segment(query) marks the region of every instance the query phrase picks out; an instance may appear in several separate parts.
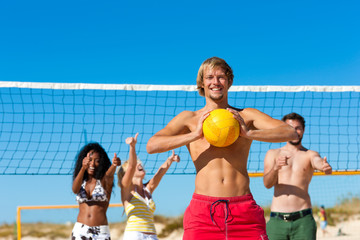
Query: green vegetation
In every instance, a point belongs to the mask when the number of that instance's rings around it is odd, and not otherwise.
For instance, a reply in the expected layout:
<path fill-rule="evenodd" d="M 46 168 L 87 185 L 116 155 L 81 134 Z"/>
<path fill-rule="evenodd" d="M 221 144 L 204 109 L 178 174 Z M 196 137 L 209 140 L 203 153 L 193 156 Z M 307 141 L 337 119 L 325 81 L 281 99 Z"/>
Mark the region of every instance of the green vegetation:
<path fill-rule="evenodd" d="M 355 196 L 348 196 L 348 198 L 345 198 L 340 201 L 340 203 L 331 208 L 326 208 L 327 218 L 328 223 L 330 226 L 334 226 L 339 223 L 345 221 L 349 220 L 352 216 L 360 214 L 360 198 Z M 314 206 L 313 208 L 314 214 L 316 214 L 320 211 L 318 206 Z"/>
<path fill-rule="evenodd" d="M 30 237 L 39 238 L 46 237 L 47 239 L 51 239 L 64 238 L 69 239 L 73 225 L 71 224 L 63 224 L 41 223 L 23 223 L 21 226 L 22 236 L 26 236 Z M 5 224 L 0 226 L 0 238 L 8 238 L 17 239 L 16 227 L 16 223 L 12 224 Z"/>
<path fill-rule="evenodd" d="M 14 224 L 8 225 L 10 224 L 5 224 L 1 226 L 0 227 L 0 238 L 2 238 L 12 236 L 14 235 Z"/>
<path fill-rule="evenodd" d="M 158 235 L 159 238 L 163 238 L 168 236 L 174 231 L 179 229 L 183 229 L 183 216 L 175 218 L 165 218 L 163 224 L 164 222 L 165 226 L 162 230 Z M 164 218 L 163 216 L 162 218 Z"/>
<path fill-rule="evenodd" d="M 25 223 L 21 225 L 22 235 L 23 236 L 29 236 L 37 238 L 45 237 L 48 239 L 64 238 L 68 238 L 70 237 L 73 226 L 72 224 L 62 224 L 42 223 Z"/>
<path fill-rule="evenodd" d="M 270 213 L 271 211 L 270 206 L 265 206 L 267 207 L 262 207 L 264 211 L 264 214 L 265 218 L 270 217 Z"/>

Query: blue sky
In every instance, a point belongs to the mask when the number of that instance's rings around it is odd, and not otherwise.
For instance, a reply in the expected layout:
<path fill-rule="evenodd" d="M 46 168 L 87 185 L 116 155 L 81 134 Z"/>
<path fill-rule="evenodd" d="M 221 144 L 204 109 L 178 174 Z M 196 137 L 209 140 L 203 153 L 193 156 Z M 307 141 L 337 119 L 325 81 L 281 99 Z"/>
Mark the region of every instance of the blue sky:
<path fill-rule="evenodd" d="M 355 84 L 360 73 L 359 64 L 360 46 L 358 3 L 354 1 L 259 1 L 252 3 L 245 1 L 184 1 L 176 3 L 165 1 L 106 1 L 101 3 L 96 1 L 63 1 L 54 3 L 53 1 L 6 1 L 1 4 L 0 20 L 2 36 L 0 40 L 1 55 L 0 60 L 1 71 L 0 80 L 13 81 L 88 82 L 104 83 L 181 84 L 193 84 L 199 66 L 204 59 L 213 56 L 225 58 L 235 70 L 235 84 L 249 85 L 320 84 Z"/>
<path fill-rule="evenodd" d="M 223 58 L 232 66 L 235 76 L 234 85 L 360 85 L 360 34 L 358 30 L 360 19 L 358 12 L 360 5 L 357 1 L 258 1 L 186 1 L 181 2 L 161 1 L 108 1 L 104 2 L 92 1 L 5 1 L 0 4 L 0 81 L 89 83 L 170 84 L 194 85 L 198 68 L 207 57 L 217 56 Z M 16 205 L 54 205 L 75 204 L 75 197 L 71 191 L 71 176 L 0 176 L 0 181 L 4 183 L 2 196 L 5 201 L 0 218 L 0 223 L 15 221 Z M 154 197 L 158 199 L 158 214 L 178 215 L 182 213 L 187 205 L 193 191 L 194 175 L 178 176 L 166 176 Z M 111 202 L 119 202 L 119 192 L 116 188 Z"/>

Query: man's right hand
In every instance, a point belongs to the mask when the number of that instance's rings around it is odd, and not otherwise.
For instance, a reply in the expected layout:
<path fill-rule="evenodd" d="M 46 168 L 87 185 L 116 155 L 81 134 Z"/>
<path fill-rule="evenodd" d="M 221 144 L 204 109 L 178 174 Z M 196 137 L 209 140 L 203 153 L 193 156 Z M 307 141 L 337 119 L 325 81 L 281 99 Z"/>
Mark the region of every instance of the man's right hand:
<path fill-rule="evenodd" d="M 289 156 L 285 154 L 286 155 L 281 155 L 276 158 L 275 163 L 274 170 L 276 170 L 276 171 L 281 169 L 283 165 L 284 166 L 288 165 L 287 160 L 291 157 Z"/>
<path fill-rule="evenodd" d="M 210 114 L 210 112 L 213 110 L 208 110 L 210 111 L 207 111 L 200 117 L 196 128 L 194 132 L 193 133 L 198 137 L 195 139 L 199 139 L 203 137 L 204 136 L 203 131 L 203 124 L 205 120 Z"/>

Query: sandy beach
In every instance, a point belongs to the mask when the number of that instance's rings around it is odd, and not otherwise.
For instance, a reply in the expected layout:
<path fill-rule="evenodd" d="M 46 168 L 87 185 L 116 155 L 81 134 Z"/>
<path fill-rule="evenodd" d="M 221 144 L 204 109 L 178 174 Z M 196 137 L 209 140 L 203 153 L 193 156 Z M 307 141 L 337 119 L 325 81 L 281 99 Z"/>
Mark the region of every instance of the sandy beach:
<path fill-rule="evenodd" d="M 333 240 L 360 240 L 360 214 L 350 216 L 349 220 L 339 223 L 335 226 L 327 226 L 327 232 L 324 236 L 319 226 L 317 233 L 317 239 L 322 240 L 326 239 Z M 64 240 L 69 239 L 72 227 L 70 225 L 61 228 L 66 228 L 66 234 L 69 233 L 69 237 L 65 238 L 53 237 L 33 237 L 24 235 L 22 238 L 24 240 Z M 119 223 L 112 228 L 111 229 L 111 238 L 114 240 L 120 240 L 122 239 L 125 223 Z M 183 233 L 183 229 L 177 229 L 165 237 L 159 237 L 159 239 L 164 240 L 182 240 Z M 156 228 L 158 233 L 161 233 L 165 225 L 160 223 L 156 223 Z M 12 236 L 0 237 L 0 240 L 14 240 L 13 234 Z M 48 229 L 50 233 L 52 229 Z"/>
<path fill-rule="evenodd" d="M 360 215 L 356 215 L 351 217 L 349 221 L 343 222 L 335 226 L 330 226 L 326 227 L 327 233 L 324 237 L 321 230 L 318 226 L 317 235 L 317 239 L 322 240 L 328 239 L 333 240 L 360 240 Z M 159 239 L 166 240 L 182 240 L 183 230 L 178 230 L 173 232 L 168 236 L 164 238 Z M 120 233 L 114 231 L 113 239 L 122 239 L 122 234 L 118 235 Z M 160 232 L 164 226 L 161 224 L 157 224 L 156 227 L 158 232 Z M 339 235 L 339 228 L 340 230 L 342 235 Z M 34 239 L 26 239 L 29 240 L 36 240 Z"/>
<path fill-rule="evenodd" d="M 359 240 L 360 238 L 360 215 L 354 215 L 356 216 L 352 216 L 350 220 L 348 221 L 343 222 L 335 226 L 330 226 L 326 227 L 327 233 L 324 237 L 321 231 L 320 227 L 318 227 L 317 234 L 317 239 L 321 240 L 328 239 L 333 240 L 331 239 L 342 240 Z M 182 240 L 183 231 L 182 230 L 179 230 L 172 232 L 169 236 L 164 238 L 160 238 L 160 239 L 165 240 Z M 114 231 L 113 239 L 122 239 L 122 234 L 118 235 L 120 233 Z M 161 224 L 157 224 L 156 227 L 158 232 L 162 232 L 161 231 L 164 226 Z M 341 235 L 339 235 L 339 228 L 341 231 Z M 34 239 L 26 239 L 29 240 L 36 240 Z"/>
<path fill-rule="evenodd" d="M 350 220 L 336 225 L 337 226 L 327 226 L 326 230 L 327 234 L 324 236 L 322 233 L 320 228 L 318 227 L 317 235 L 317 239 L 326 239 L 347 240 L 359 240 L 360 238 L 360 215 L 355 215 L 357 216 L 352 216 Z"/>

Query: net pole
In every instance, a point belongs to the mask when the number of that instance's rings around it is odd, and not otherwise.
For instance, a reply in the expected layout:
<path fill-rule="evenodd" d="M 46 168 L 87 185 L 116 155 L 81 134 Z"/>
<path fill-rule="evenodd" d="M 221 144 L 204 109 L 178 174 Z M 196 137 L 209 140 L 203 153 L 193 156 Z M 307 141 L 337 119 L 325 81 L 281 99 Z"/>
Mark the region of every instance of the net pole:
<path fill-rule="evenodd" d="M 20 240 L 21 238 L 21 207 L 18 207 L 17 210 L 17 239 Z"/>

